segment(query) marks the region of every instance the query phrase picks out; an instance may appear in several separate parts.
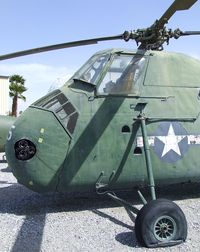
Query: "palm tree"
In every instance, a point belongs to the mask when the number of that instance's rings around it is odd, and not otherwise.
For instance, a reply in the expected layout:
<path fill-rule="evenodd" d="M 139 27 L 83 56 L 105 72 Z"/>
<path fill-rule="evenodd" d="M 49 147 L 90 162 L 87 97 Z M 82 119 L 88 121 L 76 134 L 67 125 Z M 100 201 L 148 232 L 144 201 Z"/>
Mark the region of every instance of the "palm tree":
<path fill-rule="evenodd" d="M 9 79 L 10 84 L 9 87 L 10 92 L 9 93 L 10 97 L 14 98 L 13 99 L 12 106 L 12 111 L 11 115 L 16 117 L 17 116 L 18 98 L 23 100 L 26 101 L 26 97 L 23 95 L 21 94 L 23 93 L 28 89 L 24 86 L 25 80 L 22 76 L 18 75 L 11 75 Z"/>

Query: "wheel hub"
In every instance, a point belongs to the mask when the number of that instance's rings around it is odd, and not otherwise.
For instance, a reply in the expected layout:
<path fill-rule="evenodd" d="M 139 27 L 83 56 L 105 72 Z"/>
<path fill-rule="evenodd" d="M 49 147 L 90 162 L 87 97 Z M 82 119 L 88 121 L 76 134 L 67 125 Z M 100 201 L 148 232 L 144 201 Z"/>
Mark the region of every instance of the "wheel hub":
<path fill-rule="evenodd" d="M 169 216 L 160 216 L 156 221 L 154 227 L 154 234 L 157 240 L 162 241 L 168 241 L 173 239 L 176 232 L 176 224 L 174 220 L 174 219 Z"/>

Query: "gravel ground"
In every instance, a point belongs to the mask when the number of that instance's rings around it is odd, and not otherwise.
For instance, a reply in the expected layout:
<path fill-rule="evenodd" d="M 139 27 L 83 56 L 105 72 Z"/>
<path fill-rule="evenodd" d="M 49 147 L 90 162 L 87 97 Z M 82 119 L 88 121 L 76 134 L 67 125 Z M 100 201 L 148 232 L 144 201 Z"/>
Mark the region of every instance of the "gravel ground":
<path fill-rule="evenodd" d="M 9 251 L 15 252 L 40 251 L 50 252 L 53 251 L 133 251 L 190 251 L 194 252 L 199 250 L 200 234 L 200 185 L 188 185 L 186 188 L 182 186 L 175 190 L 171 187 L 167 189 L 159 189 L 157 193 L 162 196 L 173 200 L 181 207 L 185 214 L 188 222 L 188 237 L 186 242 L 180 245 L 171 248 L 149 249 L 144 248 L 139 245 L 136 240 L 134 228 L 134 224 L 129 217 L 125 209 L 116 205 L 117 204 L 104 197 L 99 198 L 95 197 L 81 196 L 75 198 L 65 194 L 51 194 L 41 195 L 33 192 L 18 184 L 17 183 L 6 163 L 0 163 L 0 252 Z M 129 201 L 139 204 L 137 194 L 127 195 Z"/>

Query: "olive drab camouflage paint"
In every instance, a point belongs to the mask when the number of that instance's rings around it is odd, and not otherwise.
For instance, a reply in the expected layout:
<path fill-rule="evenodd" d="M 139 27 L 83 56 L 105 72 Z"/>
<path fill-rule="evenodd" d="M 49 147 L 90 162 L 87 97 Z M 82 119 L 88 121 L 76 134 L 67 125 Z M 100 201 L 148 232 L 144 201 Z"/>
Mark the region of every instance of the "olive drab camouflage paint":
<path fill-rule="evenodd" d="M 169 42 L 172 38 L 178 39 L 183 36 L 200 35 L 200 31 L 185 31 L 168 29 L 166 25 L 171 17 L 178 11 L 190 9 L 198 0 L 175 0 L 162 16 L 146 29 L 138 29 L 115 36 L 104 37 L 70 42 L 31 49 L 0 56 L 0 60 L 8 59 L 26 55 L 65 48 L 94 44 L 102 41 L 122 39 L 126 41 L 133 40 L 137 43 L 137 50 L 112 49 L 99 52 L 92 56 L 74 75 L 64 86 L 43 97 L 30 106 L 14 124 L 10 130 L 6 146 L 6 156 L 10 167 L 19 182 L 32 190 L 43 193 L 51 191 L 66 192 L 90 192 L 103 193 L 123 206 L 136 215 L 135 224 L 136 237 L 141 244 L 147 247 L 163 247 L 175 245 L 185 241 L 187 236 L 187 224 L 185 216 L 181 209 L 172 201 L 165 199 L 156 199 L 155 185 L 158 185 L 200 181 L 200 152 L 200 61 L 185 55 L 176 53 L 162 52 L 164 44 Z M 125 200 L 118 197 L 114 191 L 119 190 L 131 190 L 138 187 L 138 193 L 144 205 L 140 210 Z M 143 185 L 149 187 L 151 195 L 151 201 L 147 202 L 140 189 Z"/>
<path fill-rule="evenodd" d="M 199 181 L 200 177 L 198 166 L 199 161 L 198 154 L 200 146 L 199 115 L 200 65 L 199 61 L 188 56 L 176 53 L 132 51 L 114 49 L 97 53 L 59 90 L 54 91 L 33 104 L 17 121 L 12 131 L 12 136 L 7 143 L 7 158 L 19 182 L 33 190 L 41 192 L 50 191 L 95 191 L 97 180 L 113 189 L 127 189 L 146 184 L 148 179 L 146 169 L 140 123 L 136 120 L 141 112 L 146 118 L 147 131 L 155 180 L 157 184 L 177 183 L 191 181 Z M 28 141 L 24 147 L 23 138 L 33 143 L 34 149 L 30 146 L 30 151 L 27 147 Z M 34 151 L 34 155 L 27 156 Z M 11 146 L 15 146 L 14 150 Z"/>

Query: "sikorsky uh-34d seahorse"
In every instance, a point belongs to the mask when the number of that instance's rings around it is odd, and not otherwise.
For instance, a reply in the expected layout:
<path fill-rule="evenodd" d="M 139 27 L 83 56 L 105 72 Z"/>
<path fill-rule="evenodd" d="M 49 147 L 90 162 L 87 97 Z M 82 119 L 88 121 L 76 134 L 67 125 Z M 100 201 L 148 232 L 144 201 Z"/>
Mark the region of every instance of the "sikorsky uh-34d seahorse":
<path fill-rule="evenodd" d="M 177 39 L 184 36 L 195 35 L 200 35 L 200 31 L 186 31 L 167 29 L 166 24 L 176 11 L 189 9 L 198 0 L 175 0 L 162 16 L 146 29 L 138 29 L 115 36 L 76 41 L 32 49 L 0 56 L 0 60 L 58 49 L 94 44 L 103 41 L 121 39 L 126 41 L 135 40 L 138 46 L 136 50 L 112 49 L 98 52 L 83 65 L 64 86 L 52 92 L 33 103 L 13 124 L 9 133 L 6 145 L 6 153 L 7 161 L 18 181 L 30 189 L 41 193 L 50 191 L 65 192 L 94 192 L 107 194 L 111 198 L 122 204 L 136 215 L 135 227 L 136 235 L 140 243 L 148 247 L 171 246 L 185 241 L 187 234 L 187 224 L 185 216 L 181 209 L 172 201 L 165 199 L 157 199 L 154 185 L 173 184 L 200 181 L 200 116 L 200 64 L 198 60 L 182 54 L 163 52 L 163 44 L 168 42 L 173 38 Z M 138 193 L 144 205 L 140 210 L 115 194 L 119 190 L 132 190 L 138 187 Z M 142 193 L 142 188 L 146 186 L 150 189 L 151 199 L 148 203 Z"/>

